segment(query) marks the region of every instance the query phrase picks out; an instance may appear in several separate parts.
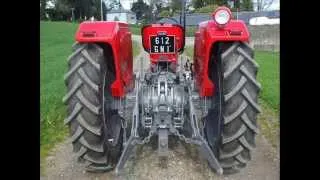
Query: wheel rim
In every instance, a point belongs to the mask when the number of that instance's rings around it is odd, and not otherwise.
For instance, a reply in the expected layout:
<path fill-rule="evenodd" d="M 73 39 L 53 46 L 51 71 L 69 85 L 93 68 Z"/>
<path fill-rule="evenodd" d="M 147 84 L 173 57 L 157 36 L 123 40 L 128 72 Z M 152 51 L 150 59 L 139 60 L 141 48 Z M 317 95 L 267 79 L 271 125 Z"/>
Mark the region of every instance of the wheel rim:
<path fill-rule="evenodd" d="M 217 82 L 215 88 L 215 95 L 209 99 L 211 102 L 211 107 L 208 111 L 208 113 L 203 122 L 204 124 L 204 133 L 206 138 L 214 153 L 214 154 L 218 154 L 218 149 L 219 143 L 221 139 L 221 134 L 223 126 L 222 118 L 223 102 L 223 95 L 222 74 L 221 69 L 222 63 L 220 57 L 216 57 L 218 58 L 217 60 L 213 59 L 213 55 L 212 55 L 211 59 L 212 67 L 214 68 L 211 68 L 212 72 L 210 76 L 211 76 L 213 82 Z"/>
<path fill-rule="evenodd" d="M 104 126 L 104 133 L 105 131 L 104 140 L 106 148 L 108 151 L 108 164 L 114 166 L 118 159 L 118 157 L 114 157 L 115 154 L 119 154 L 122 150 L 122 141 L 123 129 L 121 123 L 122 123 L 122 119 L 119 115 L 117 111 L 118 110 L 112 110 L 111 108 L 111 104 L 114 99 L 111 95 L 109 88 L 111 80 L 110 81 L 111 76 L 107 71 L 104 75 L 103 79 L 102 94 L 102 115 Z M 121 122 L 120 125 L 114 122 Z M 115 141 L 109 141 L 109 139 L 113 139 Z"/>

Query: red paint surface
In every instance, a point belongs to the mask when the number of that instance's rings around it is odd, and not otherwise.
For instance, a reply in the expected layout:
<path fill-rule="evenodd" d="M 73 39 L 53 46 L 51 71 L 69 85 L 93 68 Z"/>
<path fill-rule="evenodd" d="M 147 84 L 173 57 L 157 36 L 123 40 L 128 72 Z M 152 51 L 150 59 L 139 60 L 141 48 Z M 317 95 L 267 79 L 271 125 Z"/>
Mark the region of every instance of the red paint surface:
<path fill-rule="evenodd" d="M 167 24 L 150 24 L 152 25 L 147 25 L 143 27 L 141 31 L 142 35 L 142 43 L 145 50 L 147 52 L 150 54 L 150 61 L 153 63 L 157 63 L 159 59 L 163 59 L 169 62 L 177 62 L 179 52 L 181 51 L 184 46 L 185 41 L 183 27 L 179 25 Z M 155 36 L 159 33 L 164 33 L 169 36 L 175 36 L 175 53 L 162 53 L 154 54 L 150 53 L 151 42 L 150 41 L 150 36 Z"/>
<path fill-rule="evenodd" d="M 97 21 L 91 22 L 87 21 L 80 24 L 75 37 L 76 41 L 83 43 L 103 43 L 108 44 L 112 47 L 114 63 L 116 71 L 116 77 L 114 81 L 111 86 L 112 91 L 112 95 L 116 97 L 123 97 L 129 89 L 133 88 L 133 65 L 132 48 L 131 33 L 129 30 L 128 24 L 120 22 L 109 21 L 107 22 L 102 21 L 102 22 Z"/>
<path fill-rule="evenodd" d="M 246 26 L 243 21 L 239 20 L 230 20 L 228 24 L 226 24 L 223 28 L 219 27 L 214 20 L 210 20 L 205 22 L 200 23 L 198 28 L 195 33 L 194 56 L 194 67 L 196 83 L 197 88 L 201 97 L 214 95 L 214 82 L 211 81 L 208 76 L 208 66 L 210 55 L 211 49 L 215 43 L 220 42 L 229 42 L 242 41 L 249 42 L 249 32 Z"/>

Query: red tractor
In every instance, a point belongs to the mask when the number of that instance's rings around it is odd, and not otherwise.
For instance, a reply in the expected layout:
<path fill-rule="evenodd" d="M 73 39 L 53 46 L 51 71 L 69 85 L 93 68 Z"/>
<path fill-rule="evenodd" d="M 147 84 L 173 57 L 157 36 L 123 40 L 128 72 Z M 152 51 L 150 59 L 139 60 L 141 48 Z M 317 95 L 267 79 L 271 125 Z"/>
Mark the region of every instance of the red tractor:
<path fill-rule="evenodd" d="M 133 70 L 132 44 L 128 24 L 120 22 L 82 22 L 76 34 L 76 43 L 73 47 L 73 51 L 68 60 L 69 69 L 64 77 L 68 91 L 63 100 L 68 106 L 68 115 L 64 122 L 70 127 L 71 140 L 74 151 L 79 159 L 86 164 L 87 171 L 102 172 L 115 169 L 118 174 L 136 146 L 148 143 L 153 135 L 158 138 L 158 155 L 164 159 L 168 154 L 168 139 L 176 136 L 180 140 L 197 146 L 201 155 L 208 161 L 210 167 L 218 174 L 227 174 L 237 172 L 246 165 L 251 158 L 251 152 L 255 146 L 255 135 L 258 131 L 256 120 L 260 109 L 257 102 L 259 90 L 261 86 L 256 79 L 258 65 L 253 57 L 253 50 L 249 45 L 249 32 L 243 21 L 232 19 L 231 11 L 225 7 L 219 7 L 212 15 L 212 19 L 200 23 L 195 34 L 193 63 L 187 62 L 182 54 L 185 44 L 185 17 L 183 8 L 179 24 L 168 24 L 162 23 L 147 25 L 141 29 L 143 49 L 150 54 L 150 67 L 145 71 L 143 67 L 134 75 Z"/>

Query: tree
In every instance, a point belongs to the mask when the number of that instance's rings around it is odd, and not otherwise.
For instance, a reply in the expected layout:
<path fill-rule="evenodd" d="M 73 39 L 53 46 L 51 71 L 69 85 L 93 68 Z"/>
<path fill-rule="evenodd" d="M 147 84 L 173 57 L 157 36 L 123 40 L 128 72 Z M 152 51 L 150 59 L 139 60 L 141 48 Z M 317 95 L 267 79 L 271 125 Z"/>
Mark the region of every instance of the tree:
<path fill-rule="evenodd" d="M 102 0 L 40 0 L 40 5 L 42 1 L 47 1 L 45 2 L 51 1 L 55 6 L 53 10 L 45 10 L 50 14 L 54 21 L 55 20 L 65 20 L 70 19 L 72 15 L 72 11 L 71 8 L 74 8 L 74 11 L 75 19 L 83 19 L 83 17 L 85 17 L 89 18 L 93 16 L 97 18 L 98 19 L 100 19 L 101 9 L 100 5 L 101 1 Z M 40 17 L 42 13 L 42 12 L 41 8 L 44 6 L 40 6 Z"/>
<path fill-rule="evenodd" d="M 162 5 L 163 7 L 161 0 L 160 2 L 155 4 L 155 10 L 156 8 L 155 16 L 157 17 L 161 11 L 162 9 Z"/>
<path fill-rule="evenodd" d="M 166 17 L 170 17 L 171 15 L 170 11 L 168 10 L 164 10 L 159 13 L 159 17 L 163 17 L 161 18 Z"/>
<path fill-rule="evenodd" d="M 55 3 L 55 15 L 54 19 L 57 20 L 66 20 L 70 19 L 71 15 L 71 8 L 70 3 L 66 0 L 56 0 Z"/>
<path fill-rule="evenodd" d="M 90 8 L 91 15 L 95 17 L 95 19 L 101 19 L 101 5 L 101 0 L 92 0 L 92 4 Z M 104 6 L 104 2 L 102 2 L 103 3 L 102 5 Z"/>
<path fill-rule="evenodd" d="M 170 11 L 170 7 L 165 5 L 171 4 L 169 0 L 150 0 L 149 3 L 149 7 L 150 7 L 149 11 L 145 13 L 146 18 L 149 19 L 153 21 L 157 20 L 160 15 L 161 11 L 165 11 L 164 10 Z"/>
<path fill-rule="evenodd" d="M 44 14 L 46 14 L 45 9 L 46 11 L 47 0 L 40 0 L 40 19 L 42 20 L 46 19 L 46 15 Z"/>
<path fill-rule="evenodd" d="M 211 13 L 215 11 L 215 9 L 219 6 L 217 5 L 208 5 L 203 7 L 202 7 L 195 10 L 196 13 Z"/>
<path fill-rule="evenodd" d="M 171 5 L 172 12 L 173 14 L 178 11 L 181 11 L 181 0 L 172 0 L 170 5 Z"/>
<path fill-rule="evenodd" d="M 196 9 L 200 8 L 204 6 L 204 0 L 192 0 L 192 4 L 195 9 Z"/>
<path fill-rule="evenodd" d="M 114 6 L 121 6 L 121 5 L 118 0 L 107 0 L 109 1 L 102 0 L 102 12 L 103 12 L 102 16 L 103 20 L 106 20 L 106 13 L 114 8 L 116 7 Z M 99 19 L 101 19 L 101 0 L 93 0 L 93 4 L 91 8 L 91 13 L 96 17 Z"/>
<path fill-rule="evenodd" d="M 217 5 L 221 6 L 222 5 L 226 5 L 227 4 L 227 0 L 204 0 L 204 5 Z"/>
<path fill-rule="evenodd" d="M 136 16 L 137 20 L 141 20 L 143 17 L 143 16 L 147 15 L 150 8 L 149 7 L 143 0 L 138 0 L 138 1 L 132 4 L 131 12 L 132 11 L 136 13 Z"/>
<path fill-rule="evenodd" d="M 94 3 L 90 0 L 76 0 L 75 7 L 76 5 L 76 11 L 79 11 L 80 18 L 82 19 L 84 17 L 88 17 L 92 16 L 91 8 L 93 4 Z"/>
<path fill-rule="evenodd" d="M 228 0 L 192 0 L 193 7 L 196 9 L 197 9 L 210 5 L 220 5 L 218 6 L 226 5 L 227 7 L 228 3 Z"/>
<path fill-rule="evenodd" d="M 262 11 L 269 8 L 272 4 L 273 2 L 273 0 L 256 0 L 257 4 L 257 11 Z"/>
<path fill-rule="evenodd" d="M 241 4 L 241 8 L 239 9 L 246 11 L 252 11 L 253 9 L 252 1 L 250 0 L 243 0 L 243 2 Z"/>

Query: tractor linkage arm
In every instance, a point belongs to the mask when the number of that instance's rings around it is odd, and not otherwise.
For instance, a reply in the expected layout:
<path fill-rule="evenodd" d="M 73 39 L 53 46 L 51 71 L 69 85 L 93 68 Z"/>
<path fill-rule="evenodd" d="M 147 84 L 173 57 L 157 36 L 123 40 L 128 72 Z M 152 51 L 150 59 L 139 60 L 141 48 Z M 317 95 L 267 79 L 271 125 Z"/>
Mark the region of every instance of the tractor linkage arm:
<path fill-rule="evenodd" d="M 200 153 L 208 162 L 211 167 L 216 170 L 217 174 L 221 175 L 223 174 L 223 170 L 214 154 L 210 148 L 207 142 L 201 134 L 199 129 L 197 117 L 195 111 L 191 93 L 193 93 L 189 84 L 188 91 L 190 95 L 188 100 L 190 113 L 189 115 L 192 132 L 192 137 L 188 138 L 181 134 L 180 134 L 178 130 L 171 126 L 169 130 L 165 128 L 157 128 L 153 127 L 149 132 L 148 136 L 142 140 L 139 136 L 138 132 L 139 120 L 139 92 L 141 88 L 139 81 L 141 81 L 141 76 L 143 71 L 141 70 L 136 80 L 135 97 L 135 103 L 132 118 L 131 134 L 127 141 L 125 140 L 124 144 L 124 148 L 117 165 L 115 171 L 117 175 L 120 175 L 123 169 L 126 162 L 136 147 L 138 145 L 142 145 L 148 143 L 150 139 L 154 134 L 158 134 L 159 144 L 159 155 L 163 156 L 163 154 L 166 154 L 168 145 L 168 131 L 174 135 L 178 136 L 180 140 L 186 143 L 198 145 L 197 146 Z"/>

